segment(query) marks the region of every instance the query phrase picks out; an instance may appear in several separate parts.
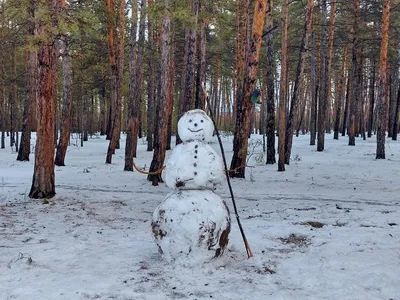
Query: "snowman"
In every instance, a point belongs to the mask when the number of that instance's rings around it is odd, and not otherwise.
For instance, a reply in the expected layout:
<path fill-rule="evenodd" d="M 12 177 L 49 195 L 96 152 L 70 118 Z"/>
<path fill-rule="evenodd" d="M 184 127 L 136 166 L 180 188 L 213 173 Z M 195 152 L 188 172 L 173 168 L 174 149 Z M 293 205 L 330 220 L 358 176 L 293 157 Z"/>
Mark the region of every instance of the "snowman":
<path fill-rule="evenodd" d="M 165 172 L 165 183 L 173 190 L 156 209 L 153 215 L 152 228 L 158 248 L 164 259 L 171 262 L 180 259 L 198 259 L 202 261 L 207 261 L 222 254 L 227 245 L 230 228 L 230 217 L 227 205 L 214 191 L 216 186 L 223 179 L 224 171 L 222 160 L 219 155 L 207 142 L 211 141 L 214 129 L 213 123 L 203 110 L 196 109 L 187 112 L 181 117 L 178 123 L 178 134 L 183 142 L 174 148 L 167 162 Z"/>

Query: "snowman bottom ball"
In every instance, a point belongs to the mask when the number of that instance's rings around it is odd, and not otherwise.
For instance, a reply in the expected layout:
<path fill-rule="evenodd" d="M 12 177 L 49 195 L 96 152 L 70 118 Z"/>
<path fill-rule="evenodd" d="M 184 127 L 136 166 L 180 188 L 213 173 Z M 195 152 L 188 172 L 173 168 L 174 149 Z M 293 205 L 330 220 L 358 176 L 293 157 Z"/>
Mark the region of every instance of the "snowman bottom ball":
<path fill-rule="evenodd" d="M 228 243 L 228 237 L 230 230 L 230 219 L 229 210 L 226 204 L 218 195 L 211 191 L 207 190 L 180 190 L 170 193 L 160 205 L 156 209 L 153 215 L 152 228 L 159 251 L 164 259 L 170 262 L 177 260 L 179 258 L 188 258 L 190 255 L 190 259 L 206 261 L 218 256 L 222 255 Z"/>

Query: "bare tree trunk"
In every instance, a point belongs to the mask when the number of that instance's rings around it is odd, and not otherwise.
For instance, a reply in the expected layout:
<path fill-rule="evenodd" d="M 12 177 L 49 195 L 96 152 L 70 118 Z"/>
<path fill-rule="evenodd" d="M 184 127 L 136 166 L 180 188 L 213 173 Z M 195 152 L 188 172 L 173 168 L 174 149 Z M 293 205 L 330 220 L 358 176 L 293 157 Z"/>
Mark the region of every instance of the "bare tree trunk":
<path fill-rule="evenodd" d="M 71 58 L 69 54 L 69 41 L 67 41 L 67 37 L 63 35 L 61 44 L 63 76 L 63 101 L 62 122 L 61 126 L 60 137 L 57 147 L 55 161 L 55 165 L 60 166 L 65 166 L 65 158 L 69 141 L 70 136 L 71 120 L 72 96 L 72 63 Z"/>
<path fill-rule="evenodd" d="M 36 86 L 37 88 L 37 72 L 38 68 L 37 63 L 37 52 L 33 49 L 29 47 L 27 51 L 28 60 L 27 65 L 27 79 L 26 98 L 24 108 L 22 127 L 21 140 L 17 158 L 18 161 L 29 161 L 30 149 L 31 144 L 30 143 L 33 120 L 36 120 L 36 114 L 35 109 L 37 93 Z M 36 0 L 31 0 L 28 8 L 28 12 L 27 45 L 30 45 L 35 35 L 35 26 L 36 28 L 35 20 Z"/>
<path fill-rule="evenodd" d="M 200 26 L 200 31 L 197 48 L 198 48 L 197 70 L 196 81 L 196 95 L 195 108 L 205 109 L 205 95 L 203 91 L 203 84 L 205 87 L 206 79 L 206 31 L 205 33 L 206 22 L 204 18 L 202 18 Z M 200 2 L 199 6 L 200 14 L 204 9 L 204 3 Z"/>
<path fill-rule="evenodd" d="M 153 151 L 153 139 L 155 127 L 154 125 L 155 115 L 155 78 L 157 73 L 155 69 L 155 49 L 156 45 L 154 37 L 153 21 L 151 16 L 148 16 L 147 21 L 147 26 L 149 45 L 149 54 L 148 58 L 149 68 L 149 81 L 147 86 L 148 88 L 148 94 L 147 117 L 147 151 Z M 148 0 L 148 7 L 150 10 L 153 6 L 153 0 Z"/>
<path fill-rule="evenodd" d="M 338 140 L 339 136 L 340 119 L 343 103 L 343 98 L 345 90 L 345 73 L 346 65 L 347 49 L 347 45 L 344 46 L 344 47 L 342 59 L 341 70 L 339 82 L 339 85 L 337 89 L 337 106 L 335 119 L 334 130 L 334 139 Z"/>
<path fill-rule="evenodd" d="M 393 79 L 397 76 L 396 72 L 397 74 L 398 67 L 394 66 L 391 70 L 388 81 L 388 87 L 389 91 L 388 98 L 389 102 L 388 109 L 388 125 L 387 129 L 388 133 L 388 138 L 392 138 L 393 134 L 393 130 L 395 113 L 397 101 L 397 98 L 395 97 L 395 93 L 393 93 L 393 88 L 394 84 L 393 83 Z"/>
<path fill-rule="evenodd" d="M 372 132 L 374 116 L 375 89 L 376 69 L 376 62 L 374 57 L 373 59 L 373 63 L 371 68 L 372 70 L 372 76 L 370 80 L 370 92 L 369 96 L 370 100 L 369 109 L 369 113 L 367 127 L 367 135 L 369 138 L 372 137 Z"/>
<path fill-rule="evenodd" d="M 303 34 L 300 47 L 298 58 L 298 63 L 296 73 L 294 86 L 291 101 L 289 116 L 287 122 L 286 134 L 285 143 L 285 164 L 289 164 L 291 155 L 293 136 L 294 126 L 294 122 L 297 116 L 298 107 L 299 103 L 300 85 L 303 74 L 306 49 L 308 46 L 308 38 L 311 27 L 312 16 L 314 7 L 314 0 L 308 0 L 307 11 L 304 26 Z"/>
<path fill-rule="evenodd" d="M 351 83 L 352 85 L 351 79 L 352 77 L 350 73 L 347 80 L 346 95 L 345 109 L 344 112 L 342 126 L 342 131 L 341 135 L 344 136 L 346 135 L 346 129 L 348 132 L 349 115 L 350 105 Z"/>
<path fill-rule="evenodd" d="M 117 33 L 116 24 L 116 7 L 115 0 L 106 0 L 107 18 L 107 36 L 108 40 L 109 56 L 111 71 L 111 137 L 106 158 L 106 164 L 111 164 L 112 156 L 119 145 L 119 141 L 121 122 L 122 95 L 123 77 L 124 46 L 125 0 L 120 0 L 119 15 L 119 29 Z"/>
<path fill-rule="evenodd" d="M 376 159 L 385 159 L 385 141 L 386 125 L 387 115 L 385 107 L 385 101 L 387 94 L 387 77 L 386 73 L 387 69 L 387 55 L 388 51 L 389 29 L 390 0 L 384 0 L 384 4 L 382 16 L 382 37 L 380 55 L 380 61 L 379 76 L 377 84 L 378 91 L 377 108 L 378 115 L 377 120 L 377 138 Z"/>
<path fill-rule="evenodd" d="M 55 75 L 57 67 L 57 56 L 55 44 L 55 38 L 49 29 L 53 26 L 58 26 L 54 24 L 57 12 L 61 4 L 61 0 L 53 0 L 52 3 L 48 3 L 50 13 L 49 20 L 53 20 L 53 24 L 40 23 L 38 33 L 45 38 L 40 46 L 38 54 L 39 75 L 38 78 L 38 90 L 37 115 L 38 119 L 37 128 L 37 137 L 35 155 L 34 173 L 29 197 L 37 199 L 46 198 L 52 198 L 55 194 L 54 152 L 54 123 L 55 111 L 54 107 L 55 103 L 55 86 L 54 82 L 56 79 Z M 40 5 L 47 5 L 41 2 Z"/>
<path fill-rule="evenodd" d="M 288 32 L 288 0 L 283 0 L 282 7 L 282 29 L 281 64 L 281 76 L 280 91 L 279 114 L 279 141 L 278 150 L 279 154 L 278 165 L 278 171 L 285 171 L 285 148 L 286 126 L 286 100 L 287 96 L 288 74 L 288 59 L 287 54 Z"/>
<path fill-rule="evenodd" d="M 327 95 L 327 106 L 328 110 L 327 113 L 326 132 L 331 133 L 332 108 L 331 91 L 331 75 L 330 77 L 331 72 L 332 58 L 333 47 L 335 27 L 336 11 L 337 0 L 332 0 L 330 4 L 331 4 L 330 11 L 330 20 L 328 38 L 328 53 L 326 59 L 326 65 Z"/>
<path fill-rule="evenodd" d="M 197 33 L 195 28 L 186 28 L 185 41 L 185 65 L 183 75 L 184 77 L 182 81 L 183 83 L 181 87 L 181 96 L 180 98 L 181 102 L 179 106 L 179 117 L 181 117 L 185 112 L 194 108 L 195 106 L 195 75 L 196 59 Z M 198 0 L 192 0 L 192 18 L 195 25 L 198 21 Z M 181 140 L 177 134 L 176 144 L 181 143 Z"/>
<path fill-rule="evenodd" d="M 358 70 L 358 62 L 357 53 L 359 45 L 358 30 L 358 24 L 359 4 L 359 0 L 354 0 L 353 3 L 354 22 L 353 25 L 353 35 L 352 58 L 352 69 L 351 73 L 352 79 L 352 86 L 350 100 L 350 111 L 349 122 L 350 120 L 349 129 L 349 145 L 355 146 L 356 122 L 356 117 L 358 98 L 359 89 L 358 74 L 357 76 Z"/>
<path fill-rule="evenodd" d="M 397 98 L 394 117 L 393 131 L 392 140 L 397 140 L 397 137 L 399 129 L 399 119 L 400 101 L 400 84 L 398 90 L 397 94 Z"/>
<path fill-rule="evenodd" d="M 318 115 L 318 130 L 317 151 L 324 151 L 324 141 L 326 124 L 327 120 L 328 102 L 328 81 L 329 76 L 327 66 L 327 47 L 326 43 L 327 33 L 326 25 L 327 19 L 327 7 L 326 0 L 322 0 L 321 10 L 322 14 L 321 16 L 322 20 L 321 37 L 320 60 L 320 85 Z"/>
<path fill-rule="evenodd" d="M 107 130 L 107 121 L 106 114 L 107 116 L 106 109 L 107 105 L 106 96 L 106 88 L 103 81 L 103 84 L 100 91 L 100 135 L 105 135 Z"/>
<path fill-rule="evenodd" d="M 311 96 L 310 119 L 310 145 L 315 145 L 316 138 L 317 104 L 317 89 L 318 83 L 317 85 L 316 68 L 316 50 L 314 22 L 315 18 L 313 14 L 312 28 L 311 31 L 311 45 L 310 68 L 310 76 L 311 76 L 310 80 Z"/>
<path fill-rule="evenodd" d="M 169 106 L 173 104 L 170 98 L 170 50 L 170 37 L 171 33 L 170 26 L 170 14 L 169 9 L 170 5 L 169 0 L 164 0 L 164 10 L 162 20 L 162 24 L 160 58 L 160 80 L 159 84 L 160 90 L 160 97 L 157 102 L 157 110 L 160 114 L 158 119 L 157 130 L 158 132 L 154 150 L 153 158 L 150 167 L 150 171 L 153 172 L 160 170 L 162 167 L 164 162 L 166 150 L 166 144 L 169 114 L 170 110 Z M 158 174 L 152 175 L 148 175 L 148 180 L 152 181 L 153 186 L 157 186 L 159 182 L 162 182 L 161 172 Z"/>
<path fill-rule="evenodd" d="M 10 85 L 11 85 L 9 97 L 10 103 L 10 126 L 9 130 L 10 132 L 10 147 L 13 147 L 15 144 L 15 135 L 17 123 L 17 113 L 18 105 L 17 100 L 16 69 L 16 47 L 15 42 L 11 42 L 11 63 L 10 67 L 11 81 Z"/>
<path fill-rule="evenodd" d="M 235 130 L 235 136 L 233 148 L 234 151 L 230 167 L 231 171 L 229 176 L 234 177 L 245 178 L 245 171 L 248 143 L 248 137 L 250 129 L 251 115 L 252 107 L 255 105 L 250 101 L 251 95 L 256 86 L 257 74 L 259 59 L 260 49 L 262 38 L 262 33 L 264 24 L 266 8 L 266 1 L 264 2 L 258 2 L 255 4 L 253 21 L 251 36 L 249 41 L 249 45 L 246 62 L 243 89 L 238 95 L 238 99 L 237 114 Z"/>
<path fill-rule="evenodd" d="M 302 101 L 302 105 L 300 109 L 300 113 L 298 122 L 296 130 L 296 137 L 300 136 L 299 135 L 300 129 L 305 122 L 304 121 L 306 112 L 307 100 L 308 91 L 309 87 L 308 82 L 305 82 L 303 90 L 304 90 L 304 93 Z"/>
<path fill-rule="evenodd" d="M 5 148 L 5 140 L 6 120 L 6 98 L 5 75 L 5 53 L 4 49 L 5 43 L 5 31 L 4 33 L 5 25 L 5 16 L 6 18 L 5 9 L 5 2 L 1 0 L 1 24 L 0 57 L 1 72 L 0 77 L 1 75 L 0 81 L 1 79 L 0 88 L 0 116 L 1 144 L 0 148 L 3 149 Z"/>
<path fill-rule="evenodd" d="M 171 150 L 172 130 L 172 116 L 174 99 L 175 83 L 175 51 L 169 51 L 171 52 L 170 63 L 170 83 L 169 98 L 170 104 L 169 102 L 168 122 L 167 139 L 166 150 Z M 171 49 L 175 49 L 175 37 L 174 28 L 172 28 L 171 37 Z"/>
<path fill-rule="evenodd" d="M 127 131 L 125 151 L 125 162 L 124 171 L 133 171 L 133 158 L 136 157 L 136 153 L 139 127 L 139 115 L 141 94 L 142 64 L 143 57 L 145 16 L 142 15 L 145 8 L 145 4 L 142 0 L 140 11 L 141 15 L 139 29 L 139 39 L 138 46 L 136 46 L 137 24 L 137 19 L 138 15 L 136 2 L 132 2 L 132 10 L 130 34 L 129 45 L 130 46 L 129 53 L 129 84 L 128 107 L 128 114 Z M 139 46 L 142 49 L 139 51 Z"/>

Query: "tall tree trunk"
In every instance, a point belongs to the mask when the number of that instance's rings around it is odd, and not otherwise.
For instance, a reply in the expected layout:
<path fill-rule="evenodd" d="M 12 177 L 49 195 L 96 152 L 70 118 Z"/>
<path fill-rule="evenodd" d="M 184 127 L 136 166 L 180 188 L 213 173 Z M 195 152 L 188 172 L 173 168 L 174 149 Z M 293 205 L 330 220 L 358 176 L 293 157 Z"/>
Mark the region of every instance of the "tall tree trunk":
<path fill-rule="evenodd" d="M 5 75 L 5 53 L 4 49 L 5 43 L 5 20 L 6 16 L 5 11 L 5 2 L 1 0 L 1 24 L 0 57 L 1 72 L 0 77 L 1 82 L 0 83 L 0 116 L 1 144 L 0 148 L 3 149 L 5 148 L 5 142 L 6 120 L 6 98 Z"/>
<path fill-rule="evenodd" d="M 105 135 L 107 130 L 107 120 L 106 115 L 107 117 L 106 109 L 107 105 L 106 94 L 106 88 L 104 82 L 104 80 L 100 90 L 100 100 L 99 98 L 100 104 L 100 135 Z"/>
<path fill-rule="evenodd" d="M 117 18 L 116 13 L 116 5 L 115 0 L 106 0 L 107 20 L 107 35 L 109 54 L 109 59 L 111 70 L 111 137 L 106 158 L 106 163 L 110 164 L 112 160 L 112 156 L 119 145 L 119 141 L 121 122 L 122 94 L 123 80 L 124 43 L 125 6 L 125 0 L 120 0 L 119 13 L 119 29 L 117 33 L 117 26 L 116 22 Z"/>
<path fill-rule="evenodd" d="M 234 151 L 231 163 L 231 168 L 230 176 L 233 177 L 245 178 L 245 171 L 248 143 L 248 137 L 250 129 L 251 115 L 252 107 L 255 105 L 250 101 L 251 95 L 256 86 L 257 74 L 259 59 L 260 49 L 262 38 L 262 33 L 264 24 L 266 8 L 266 1 L 255 3 L 252 29 L 247 56 L 243 89 L 241 94 L 238 93 L 238 101 L 234 143 L 233 147 Z"/>
<path fill-rule="evenodd" d="M 393 93 L 393 88 L 395 79 L 392 79 L 397 77 L 398 70 L 398 66 L 394 66 L 391 70 L 389 74 L 388 83 L 388 90 L 389 88 L 388 97 L 388 125 L 387 129 L 388 133 L 388 138 L 392 138 L 393 134 L 393 129 L 396 106 L 397 102 L 397 98 L 395 97 L 395 93 Z"/>
<path fill-rule="evenodd" d="M 162 19 L 162 23 L 160 55 L 160 79 L 159 83 L 160 93 L 159 91 L 160 97 L 157 102 L 157 110 L 159 113 L 158 123 L 156 127 L 158 132 L 154 150 L 153 158 L 150 167 L 150 171 L 153 172 L 160 170 L 163 165 L 165 157 L 168 123 L 171 102 L 170 95 L 170 50 L 171 52 L 170 45 L 171 40 L 170 37 L 171 33 L 170 26 L 170 14 L 169 9 L 170 5 L 169 0 L 164 0 L 164 10 Z M 154 175 L 148 175 L 148 179 L 156 187 L 162 180 L 161 173 Z"/>
<path fill-rule="evenodd" d="M 321 9 L 321 17 L 322 21 L 321 34 L 320 62 L 320 86 L 318 112 L 318 130 L 317 151 L 324 151 L 324 141 L 326 124 L 327 120 L 328 102 L 328 84 L 329 76 L 327 68 L 327 47 L 326 43 L 327 33 L 327 7 L 326 0 L 322 0 Z"/>
<path fill-rule="evenodd" d="M 300 129 L 305 122 L 304 121 L 305 117 L 306 119 L 305 113 L 306 115 L 307 99 L 308 98 L 307 96 L 309 92 L 308 93 L 309 86 L 307 80 L 304 85 L 303 91 L 304 91 L 302 102 L 302 105 L 300 109 L 300 113 L 298 122 L 296 130 L 296 137 L 300 136 L 299 135 Z"/>
<path fill-rule="evenodd" d="M 30 149 L 30 141 L 33 121 L 36 120 L 36 116 L 35 109 L 37 93 L 36 86 L 37 88 L 37 72 L 38 68 L 37 63 L 37 51 L 29 47 L 35 35 L 36 22 L 35 21 L 36 0 L 31 0 L 28 8 L 27 39 L 28 50 L 27 51 L 27 79 L 26 98 L 24 108 L 22 127 L 21 140 L 17 160 L 22 161 L 29 161 Z"/>
<path fill-rule="evenodd" d="M 130 42 L 129 63 L 129 84 L 128 107 L 128 112 L 127 133 L 125 151 L 125 162 L 124 171 L 133 171 L 133 159 L 136 155 L 139 127 L 139 120 L 142 84 L 142 67 L 143 57 L 145 17 L 144 9 L 146 9 L 146 2 L 141 0 L 140 14 L 139 37 L 138 44 L 136 47 L 137 23 L 137 3 L 132 1 L 132 9 L 130 37 L 129 44 Z"/>
<path fill-rule="evenodd" d="M 393 131 L 392 140 L 397 140 L 397 137 L 399 129 L 399 119 L 400 101 L 400 83 L 398 88 L 396 105 L 395 109 L 394 118 Z"/>
<path fill-rule="evenodd" d="M 326 132 L 331 133 L 332 108 L 331 91 L 331 75 L 330 77 L 331 72 L 332 58 L 333 47 L 335 27 L 336 11 L 337 0 L 332 0 L 330 4 L 331 4 L 330 11 L 330 20 L 328 38 L 328 51 L 326 59 L 326 64 L 327 95 L 327 113 Z"/>
<path fill-rule="evenodd" d="M 352 86 L 350 98 L 349 132 L 349 145 L 355 145 L 356 123 L 356 118 L 359 88 L 358 75 L 358 62 L 357 53 L 359 45 L 358 28 L 359 1 L 360 0 L 353 0 L 353 12 L 354 16 L 353 25 L 353 34 L 352 57 L 352 69 L 351 73 L 352 79 Z"/>
<path fill-rule="evenodd" d="M 172 116 L 174 99 L 175 83 L 175 51 L 169 51 L 171 52 L 170 63 L 170 83 L 169 94 L 169 98 L 170 104 L 169 102 L 168 122 L 167 139 L 166 150 L 171 150 L 172 130 Z M 175 39 L 174 26 L 171 31 L 171 49 L 175 49 Z"/>
<path fill-rule="evenodd" d="M 179 117 L 189 110 L 193 109 L 195 106 L 195 74 L 196 60 L 197 32 L 195 28 L 191 27 L 192 28 L 186 28 L 185 39 L 185 65 L 183 74 L 184 78 L 182 82 L 184 83 L 181 87 L 181 96 L 180 98 L 181 102 L 179 106 Z M 195 26 L 197 25 L 198 19 L 198 0 L 192 0 L 192 18 Z M 177 135 L 176 144 L 182 143 L 179 135 Z"/>
<path fill-rule="evenodd" d="M 60 137 L 57 147 L 55 161 L 55 165 L 60 166 L 65 166 L 65 158 L 69 141 L 70 136 L 71 120 L 72 98 L 72 64 L 71 57 L 69 53 L 69 42 L 66 36 L 63 36 L 61 42 L 62 63 L 63 73 L 63 101 L 62 122 L 61 126 Z"/>
<path fill-rule="evenodd" d="M 10 135 L 10 147 L 14 147 L 15 143 L 15 135 L 17 123 L 17 114 L 18 106 L 17 99 L 16 68 L 16 47 L 15 42 L 11 42 L 11 63 L 10 68 L 11 80 L 10 85 L 11 85 L 9 97 L 10 103 L 10 129 L 9 127 Z"/>
<path fill-rule="evenodd" d="M 314 0 L 308 0 L 307 12 L 305 19 L 303 34 L 300 46 L 298 58 L 298 63 L 296 73 L 294 86 L 291 101 L 289 116 L 287 122 L 286 134 L 285 143 L 285 164 L 289 164 L 291 155 L 293 136 L 294 126 L 294 122 L 297 117 L 298 105 L 299 105 L 300 83 L 303 76 L 304 65 L 306 50 L 308 46 L 308 38 L 311 27 L 312 16 L 314 8 Z"/>
<path fill-rule="evenodd" d="M 311 42 L 310 69 L 310 83 L 311 95 L 310 118 L 310 145 L 315 145 L 316 139 L 317 104 L 317 89 L 318 83 L 317 85 L 316 66 L 316 55 L 315 30 L 314 26 L 315 18 L 313 14 L 311 26 Z"/>
<path fill-rule="evenodd" d="M 281 61 L 281 80 L 280 85 L 279 120 L 279 135 L 278 150 L 279 154 L 278 165 L 278 171 L 285 171 L 285 148 L 286 126 L 286 100 L 287 96 L 288 74 L 288 58 L 287 54 L 288 32 L 288 0 L 283 0 L 282 7 L 282 32 Z"/>
<path fill-rule="evenodd" d="M 196 86 L 196 95 L 195 108 L 201 109 L 205 110 L 205 100 L 206 102 L 203 86 L 205 87 L 206 79 L 206 38 L 206 34 L 205 29 L 206 25 L 206 21 L 203 16 L 203 19 L 201 20 L 200 29 L 197 49 L 198 56 L 197 63 Z M 200 14 L 204 9 L 204 3 L 200 2 L 199 5 Z"/>
<path fill-rule="evenodd" d="M 337 106 L 335 118 L 334 131 L 334 139 L 338 140 L 339 136 L 340 120 L 341 112 L 343 104 L 343 98 L 345 90 L 345 73 L 346 65 L 347 49 L 347 45 L 344 46 L 344 47 L 342 59 L 341 70 L 339 82 L 339 85 L 337 89 Z"/>
<path fill-rule="evenodd" d="M 55 94 L 55 75 L 57 67 L 57 58 L 55 37 L 50 30 L 51 27 L 56 26 L 56 15 L 63 0 L 52 0 L 51 3 L 40 2 L 39 6 L 48 6 L 50 14 L 48 20 L 53 20 L 52 24 L 44 22 L 39 25 L 38 33 L 45 38 L 40 46 L 38 54 L 38 63 L 39 67 L 38 84 L 37 119 L 37 138 L 36 142 L 34 171 L 31 189 L 28 197 L 37 199 L 54 197 L 55 193 L 54 150 L 54 142 Z"/>
<path fill-rule="evenodd" d="M 369 109 L 369 113 L 367 127 L 367 135 L 369 138 L 372 137 L 372 132 L 374 116 L 375 94 L 375 89 L 376 69 L 376 61 L 374 57 L 373 59 L 373 63 L 371 68 L 372 70 L 372 76 L 370 80 L 370 92 L 369 96 L 370 100 Z"/>
<path fill-rule="evenodd" d="M 357 63 L 358 67 L 357 72 L 357 79 L 358 91 L 356 96 L 357 102 L 356 101 L 357 109 L 356 107 L 355 128 L 355 136 L 359 138 L 360 132 L 361 134 L 362 113 L 364 89 L 363 82 L 363 72 L 364 56 L 364 52 L 362 49 L 358 51 L 358 55 L 359 59 Z M 362 47 L 361 44 L 360 47 Z"/>
<path fill-rule="evenodd" d="M 377 83 L 378 93 L 379 95 L 377 99 L 377 110 L 378 114 L 377 121 L 377 138 L 376 159 L 385 159 L 385 144 L 386 122 L 387 115 L 385 107 L 385 102 L 387 90 L 387 74 L 386 76 L 387 62 L 388 45 L 389 35 L 389 20 L 390 4 L 390 0 L 384 0 L 384 4 L 382 16 L 382 37 L 380 55 L 380 60 L 379 77 Z"/>
<path fill-rule="evenodd" d="M 240 26 L 240 0 L 235 0 L 235 65 L 233 91 L 234 99 L 236 99 L 237 95 L 238 87 L 238 83 L 241 82 L 240 76 L 241 78 L 242 74 L 241 68 L 242 62 L 241 53 Z M 273 1 L 271 0 L 266 0 L 269 1 Z"/>
<path fill-rule="evenodd" d="M 157 73 L 155 69 L 155 49 L 156 45 L 154 37 L 153 21 L 151 16 L 148 16 L 147 20 L 147 26 L 149 45 L 148 44 L 149 50 L 149 54 L 148 58 L 149 70 L 148 88 L 147 123 L 147 151 L 153 151 L 153 139 L 155 127 L 154 125 L 155 117 L 155 82 Z M 152 9 L 153 5 L 153 1 L 149 0 L 148 5 L 149 9 Z"/>
<path fill-rule="evenodd" d="M 344 136 L 346 135 L 346 130 L 348 131 L 349 116 L 350 106 L 350 95 L 351 93 L 352 77 L 350 73 L 347 80 L 346 95 L 345 108 L 343 118 L 342 127 L 342 131 L 341 135 Z"/>

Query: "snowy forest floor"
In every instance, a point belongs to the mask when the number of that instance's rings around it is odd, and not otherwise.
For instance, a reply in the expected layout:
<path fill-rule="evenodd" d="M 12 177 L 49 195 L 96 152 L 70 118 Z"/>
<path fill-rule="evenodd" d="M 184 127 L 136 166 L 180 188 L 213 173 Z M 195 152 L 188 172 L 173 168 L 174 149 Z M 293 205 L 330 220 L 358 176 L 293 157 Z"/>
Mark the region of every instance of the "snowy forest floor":
<path fill-rule="evenodd" d="M 28 198 L 33 172 L 33 155 L 30 162 L 18 162 L 10 147 L 0 150 L 0 299 L 36 300 L 59 299 L 155 299 L 219 299 L 258 300 L 265 299 L 400 300 L 400 142 L 386 140 L 386 160 L 375 160 L 376 139 L 357 139 L 355 147 L 347 146 L 348 139 L 333 140 L 331 135 L 326 136 L 325 152 L 319 153 L 314 146 L 309 146 L 309 136 L 294 137 L 291 165 L 283 172 L 277 172 L 277 165 L 265 165 L 262 159 L 261 135 L 253 135 L 250 144 L 250 161 L 246 179 L 234 179 L 232 183 L 243 226 L 255 257 L 247 260 L 226 184 L 219 186 L 216 192 L 224 198 L 230 207 L 233 224 L 228 249 L 221 258 L 200 265 L 169 264 L 163 261 L 159 255 L 151 233 L 150 222 L 152 212 L 171 190 L 164 184 L 154 188 L 139 172 L 123 172 L 125 136 L 110 165 L 104 164 L 108 143 L 104 137 L 93 137 L 81 147 L 72 144 L 68 150 L 65 167 L 56 167 L 56 195 L 48 204 Z M 139 167 L 150 166 L 152 153 L 146 152 L 145 140 L 140 140 L 136 162 Z M 232 136 L 224 136 L 224 145 L 229 160 L 232 154 Z M 217 142 L 212 146 L 219 152 Z"/>

